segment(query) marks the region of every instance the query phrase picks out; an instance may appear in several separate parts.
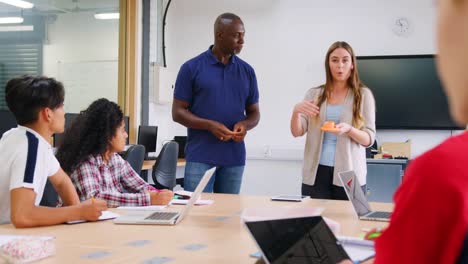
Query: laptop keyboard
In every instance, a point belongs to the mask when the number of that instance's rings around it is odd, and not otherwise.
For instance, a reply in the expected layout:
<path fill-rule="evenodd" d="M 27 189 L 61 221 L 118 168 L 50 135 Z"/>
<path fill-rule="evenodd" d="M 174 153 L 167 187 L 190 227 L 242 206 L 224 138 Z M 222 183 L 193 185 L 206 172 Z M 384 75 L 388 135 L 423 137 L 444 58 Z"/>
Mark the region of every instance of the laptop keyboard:
<path fill-rule="evenodd" d="M 176 212 L 156 212 L 152 214 L 145 218 L 145 220 L 169 220 L 171 219 L 179 213 Z"/>
<path fill-rule="evenodd" d="M 390 212 L 376 211 L 371 213 L 367 215 L 366 216 L 366 217 L 375 218 L 380 218 L 389 219 L 391 215 L 391 213 Z"/>

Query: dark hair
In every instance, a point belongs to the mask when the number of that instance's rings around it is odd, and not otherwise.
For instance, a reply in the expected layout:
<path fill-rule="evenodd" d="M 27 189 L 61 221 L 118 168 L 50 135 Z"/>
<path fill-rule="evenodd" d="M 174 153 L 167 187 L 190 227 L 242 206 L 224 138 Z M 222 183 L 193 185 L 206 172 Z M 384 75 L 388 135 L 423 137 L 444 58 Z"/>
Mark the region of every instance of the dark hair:
<path fill-rule="evenodd" d="M 5 99 L 10 110 L 14 115 L 19 125 L 29 124 L 37 121 L 39 111 L 43 108 L 55 109 L 61 106 L 64 101 L 64 88 L 62 83 L 52 78 L 41 76 L 35 76 L 26 75 L 9 80 L 6 85 L 5 90 Z"/>
<path fill-rule="evenodd" d="M 104 154 L 107 150 L 112 139 L 116 134 L 118 127 L 123 123 L 123 114 L 119 106 L 115 103 L 103 98 L 95 101 L 85 110 L 79 114 L 71 125 L 65 132 L 63 142 L 58 148 L 56 156 L 65 172 L 71 174 L 77 166 L 91 155 Z"/>
<path fill-rule="evenodd" d="M 240 17 L 232 13 L 223 13 L 216 18 L 214 25 L 214 32 L 216 35 L 216 32 L 223 31 L 227 25 L 231 24 L 234 21 L 241 21 L 239 22 L 243 23 Z"/>

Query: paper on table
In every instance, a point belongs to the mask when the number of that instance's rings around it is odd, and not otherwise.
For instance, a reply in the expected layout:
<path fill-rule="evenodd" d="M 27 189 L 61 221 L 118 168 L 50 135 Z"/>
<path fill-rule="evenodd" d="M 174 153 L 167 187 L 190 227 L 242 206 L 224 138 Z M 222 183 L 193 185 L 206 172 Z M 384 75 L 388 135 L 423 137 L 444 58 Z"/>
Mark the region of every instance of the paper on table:
<path fill-rule="evenodd" d="M 167 207 L 168 206 L 152 205 L 150 206 L 120 206 L 115 209 L 117 209 L 121 210 L 138 211 L 156 211 L 161 210 Z"/>
<path fill-rule="evenodd" d="M 209 205 L 214 203 L 214 201 L 212 200 L 203 200 L 199 199 L 193 204 L 196 205 Z M 179 204 L 183 205 L 187 204 L 189 200 L 187 200 L 173 199 L 171 203 L 172 204 Z"/>
<path fill-rule="evenodd" d="M 200 195 L 199 199 L 193 204 L 196 205 L 209 205 L 214 203 L 214 201 L 212 200 L 202 200 Z M 189 199 L 173 199 L 170 204 L 174 204 L 185 205 L 188 203 Z M 183 190 L 178 190 L 180 191 L 176 191 L 175 194 L 183 195 L 191 197 L 193 193 L 194 192 L 191 192 Z"/>
<path fill-rule="evenodd" d="M 52 236 L 39 236 L 21 235 L 0 235 L 0 246 L 1 246 L 7 243 L 16 239 L 31 238 L 37 238 L 45 240 L 50 240 L 55 238 Z"/>
<path fill-rule="evenodd" d="M 343 244 L 349 244 L 365 246 L 373 248 L 374 246 L 374 241 L 370 240 L 363 239 L 363 238 L 347 236 L 337 236 L 337 239 Z"/>
<path fill-rule="evenodd" d="M 98 221 L 113 219 L 118 217 L 120 215 L 115 213 L 114 213 L 110 211 L 102 211 L 102 215 L 99 217 Z M 67 224 L 75 224 L 79 223 L 88 222 L 85 220 L 75 220 L 73 221 L 69 221 L 65 223 Z"/>
<path fill-rule="evenodd" d="M 357 237 L 351 237 L 339 236 L 337 237 L 340 242 L 350 258 L 355 261 L 358 260 L 362 260 L 366 259 L 375 255 L 374 244 L 374 242 L 369 240 L 365 240 Z"/>
<path fill-rule="evenodd" d="M 261 221 L 281 219 L 293 218 L 314 216 L 318 216 L 323 212 L 324 208 L 318 207 L 308 207 L 286 208 L 280 208 L 276 207 L 268 208 L 261 207 L 263 208 L 247 208 L 242 211 L 241 219 L 246 222 L 253 221 Z"/>
<path fill-rule="evenodd" d="M 194 193 L 193 192 L 182 190 L 177 190 L 179 191 L 175 191 L 174 194 L 186 195 L 192 197 L 190 196 Z M 201 195 L 200 196 L 201 198 Z"/>

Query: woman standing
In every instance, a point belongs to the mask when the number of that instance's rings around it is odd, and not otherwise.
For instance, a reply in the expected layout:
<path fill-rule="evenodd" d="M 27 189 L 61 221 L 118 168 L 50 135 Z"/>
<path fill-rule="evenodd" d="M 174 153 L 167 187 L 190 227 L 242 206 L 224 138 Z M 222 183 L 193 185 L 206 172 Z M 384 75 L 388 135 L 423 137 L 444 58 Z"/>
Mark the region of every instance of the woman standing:
<path fill-rule="evenodd" d="M 365 187 L 367 170 L 366 163 L 365 148 L 371 146 L 375 139 L 375 100 L 370 90 L 364 86 L 359 79 L 355 56 L 352 48 L 348 43 L 339 41 L 332 44 L 327 52 L 325 61 L 326 77 L 326 83 L 320 87 L 312 88 L 308 90 L 303 101 L 295 105 L 291 119 L 291 133 L 295 138 L 306 134 L 306 144 L 304 154 L 302 194 L 321 199 L 335 199 L 346 200 L 347 196 L 338 177 L 339 172 L 354 170 L 363 188 Z M 320 129 L 325 121 L 331 121 L 337 125 L 329 127 L 325 132 Z"/>

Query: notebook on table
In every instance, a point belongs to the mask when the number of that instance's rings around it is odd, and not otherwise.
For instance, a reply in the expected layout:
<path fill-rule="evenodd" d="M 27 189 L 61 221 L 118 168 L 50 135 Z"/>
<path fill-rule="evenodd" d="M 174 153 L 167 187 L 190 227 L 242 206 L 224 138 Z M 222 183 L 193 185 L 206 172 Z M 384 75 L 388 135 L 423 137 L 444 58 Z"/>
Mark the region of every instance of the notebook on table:
<path fill-rule="evenodd" d="M 175 225 L 181 222 L 188 213 L 195 203 L 199 198 L 202 192 L 206 186 L 214 172 L 216 168 L 213 168 L 207 171 L 206 171 L 203 177 L 182 211 L 178 212 L 168 211 L 144 212 L 132 212 L 127 214 L 123 214 L 116 218 L 114 221 L 115 224 L 135 224 L 158 225 Z"/>
<path fill-rule="evenodd" d="M 108 220 L 110 219 L 114 219 L 120 215 L 110 211 L 102 211 L 102 213 L 100 217 L 99 216 L 98 221 Z M 89 222 L 86 220 L 74 220 L 66 222 L 66 224 L 75 224 Z"/>
<path fill-rule="evenodd" d="M 390 221 L 391 212 L 377 211 L 372 211 L 372 210 L 362 189 L 360 184 L 354 171 L 347 171 L 338 173 L 346 194 L 351 202 L 356 213 L 359 219 L 363 220 L 380 221 Z"/>

